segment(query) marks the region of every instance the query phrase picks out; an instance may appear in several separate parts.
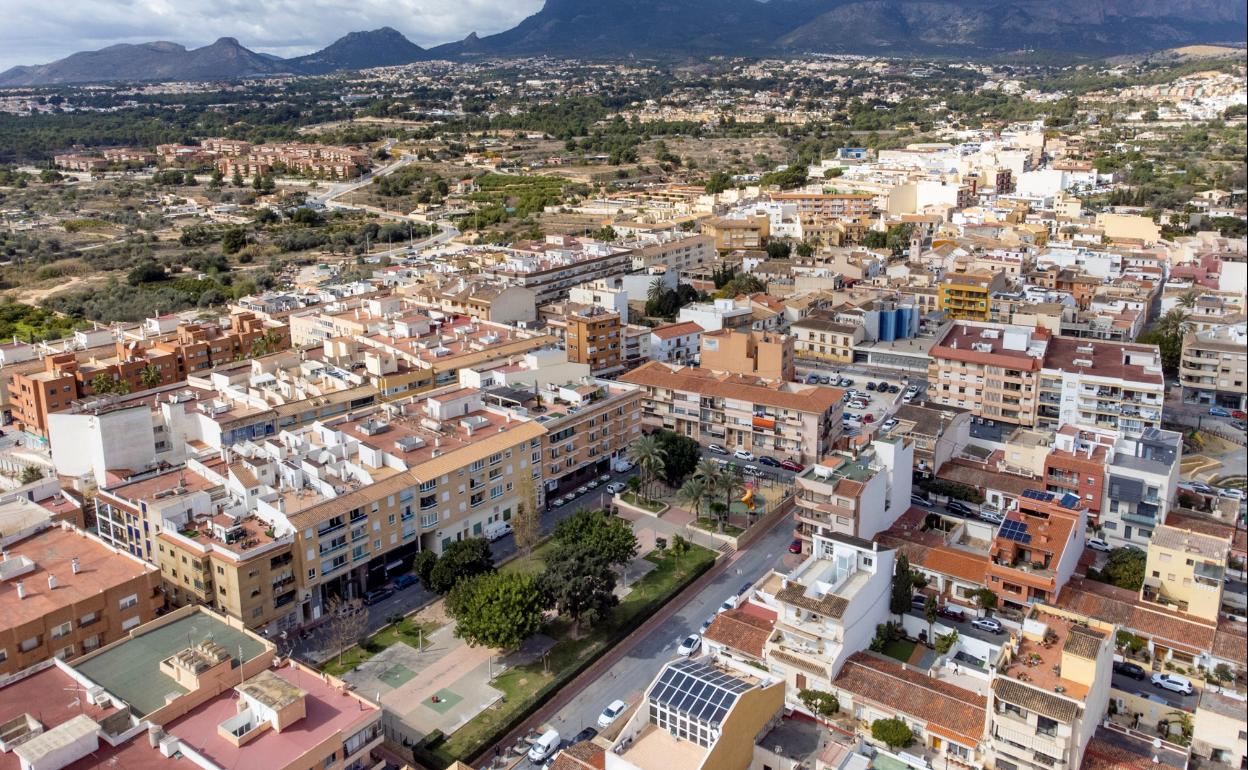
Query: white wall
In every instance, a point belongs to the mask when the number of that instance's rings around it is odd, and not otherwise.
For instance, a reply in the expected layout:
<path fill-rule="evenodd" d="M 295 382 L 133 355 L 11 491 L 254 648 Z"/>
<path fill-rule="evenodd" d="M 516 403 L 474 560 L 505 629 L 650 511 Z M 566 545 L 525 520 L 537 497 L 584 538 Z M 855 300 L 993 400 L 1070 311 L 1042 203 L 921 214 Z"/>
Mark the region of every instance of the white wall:
<path fill-rule="evenodd" d="M 156 460 L 152 412 L 147 404 L 136 404 L 135 406 L 98 415 L 86 414 L 54 413 L 49 415 L 49 441 L 51 445 L 53 462 L 58 474 L 76 477 L 92 474 L 101 487 L 106 483 L 105 472 L 112 467 L 139 470 L 151 467 Z"/>

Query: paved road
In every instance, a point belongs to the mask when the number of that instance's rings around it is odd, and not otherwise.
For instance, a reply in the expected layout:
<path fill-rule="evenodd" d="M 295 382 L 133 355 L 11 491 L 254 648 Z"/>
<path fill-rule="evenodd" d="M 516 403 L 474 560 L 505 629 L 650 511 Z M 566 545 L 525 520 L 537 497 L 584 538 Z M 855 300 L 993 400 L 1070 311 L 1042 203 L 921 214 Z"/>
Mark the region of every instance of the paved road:
<path fill-rule="evenodd" d="M 682 603 L 672 618 L 641 638 L 625 641 L 614 653 L 624 655 L 609 668 L 606 674 L 579 692 L 548 721 L 565 738 L 571 738 L 584 727 L 596 725 L 598 716 L 607 705 L 619 698 L 635 704 L 663 665 L 676 657 L 675 651 L 683 637 L 695 632 L 706 618 L 714 614 L 723 601 L 736 594 L 743 583 L 757 580 L 774 568 L 788 571 L 783 562 L 793 530 L 792 516 L 782 518 L 765 534 L 748 547 L 734 556 L 727 569 L 696 595 Z M 518 768 L 532 770 L 535 766 L 526 759 Z M 482 759 L 480 766 L 488 764 Z"/>
<path fill-rule="evenodd" d="M 1111 679 L 1113 688 L 1147 698 L 1161 699 L 1168 708 L 1182 709 L 1191 712 L 1195 711 L 1199 698 L 1199 691 L 1187 696 L 1157 687 L 1153 686 L 1149 679 L 1140 681 L 1114 672 Z"/>
<path fill-rule="evenodd" d="M 415 585 L 396 592 L 391 596 L 365 609 L 369 616 L 368 628 L 370 633 L 387 624 L 389 618 L 397 614 L 407 614 L 426 605 L 438 597 L 422 585 Z M 323 659 L 333 651 L 328 650 L 327 629 L 322 625 L 310 629 L 303 638 L 290 637 L 274 640 L 284 654 L 289 649 L 292 653 L 314 661 L 318 658 Z M 558 522 L 568 517 L 581 508 L 600 506 L 604 504 L 604 484 L 598 488 L 561 506 L 543 511 L 541 518 L 542 533 L 550 533 Z M 508 535 L 490 544 L 496 563 L 516 554 L 517 549 L 513 535 Z M 614 481 L 626 481 L 628 477 L 635 474 L 636 470 L 624 473 L 611 473 Z"/>

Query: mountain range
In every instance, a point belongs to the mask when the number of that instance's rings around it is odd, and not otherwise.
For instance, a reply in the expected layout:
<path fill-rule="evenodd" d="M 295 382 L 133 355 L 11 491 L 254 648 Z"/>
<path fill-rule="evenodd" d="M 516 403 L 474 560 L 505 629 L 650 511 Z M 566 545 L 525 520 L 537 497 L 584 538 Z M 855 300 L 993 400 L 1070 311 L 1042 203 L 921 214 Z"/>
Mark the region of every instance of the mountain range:
<path fill-rule="evenodd" d="M 482 37 L 474 33 L 464 39 L 425 50 L 390 27 L 348 34 L 316 53 L 289 59 L 253 52 L 229 36 L 195 50 L 168 42 L 111 46 L 97 51 L 81 52 L 45 65 L 15 67 L 0 74 L 0 86 L 25 86 L 127 80 L 213 80 L 275 74 L 316 74 L 437 59 L 544 55 L 586 58 L 684 58 L 714 55 L 752 56 L 833 53 L 944 55 L 973 59 L 1026 49 L 1098 57 L 1201 43 L 1242 43 L 1248 14 L 1241 0 L 745 0 L 547 0 L 541 9 L 507 31 Z"/>

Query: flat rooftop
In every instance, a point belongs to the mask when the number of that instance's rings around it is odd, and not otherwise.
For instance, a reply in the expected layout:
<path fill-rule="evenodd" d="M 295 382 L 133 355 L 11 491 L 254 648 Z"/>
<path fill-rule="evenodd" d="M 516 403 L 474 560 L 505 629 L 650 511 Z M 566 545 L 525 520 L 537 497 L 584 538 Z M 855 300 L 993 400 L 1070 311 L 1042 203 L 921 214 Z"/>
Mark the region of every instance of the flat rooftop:
<path fill-rule="evenodd" d="M 194 612 L 148 631 L 110 646 L 93 655 L 75 662 L 74 667 L 87 677 L 126 702 L 137 716 L 144 716 L 165 705 L 167 694 L 183 694 L 188 691 L 159 670 L 161 662 L 184 649 L 207 640 L 223 646 L 235 662 L 251 660 L 264 652 L 265 644 L 255 636 L 236 628 L 205 612 Z"/>
<path fill-rule="evenodd" d="M 1048 630 L 1044 637 L 1036 637 L 1024 631 L 1019 640 L 1018 653 L 1002 673 L 1013 678 L 1045 691 L 1059 694 L 1081 702 L 1088 696 L 1089 685 L 1063 677 L 1061 664 L 1064 652 L 1071 652 L 1081 657 L 1087 657 L 1088 647 L 1098 644 L 1097 631 L 1083 627 L 1064 617 L 1037 611 L 1032 619 L 1045 625 Z"/>
<path fill-rule="evenodd" d="M 709 750 L 692 741 L 679 739 L 653 724 L 647 724 L 640 732 L 634 742 L 622 756 L 641 770 L 666 770 L 670 768 L 695 768 L 700 766 Z"/>
<path fill-rule="evenodd" d="M 304 694 L 305 716 L 280 731 L 267 730 L 240 748 L 220 736 L 218 726 L 238 713 L 238 701 L 234 692 L 226 691 L 165 726 L 165 731 L 186 742 L 222 768 L 280 768 L 289 766 L 309 751 L 341 731 L 347 736 L 377 717 L 380 709 L 325 680 L 318 674 L 302 667 L 283 666 L 277 669 L 266 670 L 262 676 L 269 680 L 266 690 L 300 691 Z M 254 677 L 242 686 L 247 689 L 258 677 Z"/>
<path fill-rule="evenodd" d="M 113 549 L 97 539 L 79 530 L 53 526 L 7 546 L 6 570 L 31 567 L 30 571 L 0 582 L 0 629 L 16 628 L 53 612 L 97 596 L 102 590 L 127 583 L 158 569 L 129 554 Z M 26 593 L 25 599 L 18 599 L 16 585 L 20 580 Z M 49 588 L 48 576 L 54 576 L 57 584 L 55 589 Z M 78 558 L 79 572 L 73 573 L 72 561 Z"/>

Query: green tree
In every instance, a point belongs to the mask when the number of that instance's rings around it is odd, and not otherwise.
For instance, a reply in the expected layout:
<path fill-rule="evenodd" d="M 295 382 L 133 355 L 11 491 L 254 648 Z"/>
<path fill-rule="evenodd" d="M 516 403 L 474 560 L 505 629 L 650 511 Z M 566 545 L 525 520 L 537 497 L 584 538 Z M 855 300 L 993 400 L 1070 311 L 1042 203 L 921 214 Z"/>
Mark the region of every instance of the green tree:
<path fill-rule="evenodd" d="M 517 547 L 527 557 L 531 556 L 532 550 L 541 539 L 540 512 L 538 508 L 536 487 L 531 473 L 521 473 L 516 487 L 519 500 L 516 510 L 511 522 Z"/>
<path fill-rule="evenodd" d="M 1143 584 L 1145 572 L 1146 560 L 1145 552 L 1132 548 L 1119 548 L 1110 552 L 1105 567 L 1099 572 L 1099 579 L 1119 587 L 1134 591 L 1139 591 Z M 1094 572 L 1090 577 L 1098 577 Z"/>
<path fill-rule="evenodd" d="M 956 629 L 946 634 L 943 634 L 936 637 L 934 646 L 936 651 L 941 654 L 948 653 L 956 642 L 958 637 L 958 633 Z"/>
<path fill-rule="evenodd" d="M 973 595 L 975 600 L 980 607 L 986 611 L 991 611 L 996 608 L 998 601 L 997 594 L 986 588 L 980 588 L 975 591 Z"/>
<path fill-rule="evenodd" d="M 153 363 L 147 363 L 140 372 L 140 381 L 145 388 L 153 388 L 160 384 L 163 378 L 159 369 Z"/>
<path fill-rule="evenodd" d="M 894 614 L 899 616 L 905 614 L 911 607 L 913 592 L 913 585 L 911 571 L 906 553 L 899 553 L 896 560 L 891 589 L 889 610 Z"/>
<path fill-rule="evenodd" d="M 886 247 L 887 243 L 887 233 L 875 230 L 870 230 L 865 234 L 862 245 L 869 249 L 882 249 Z"/>
<path fill-rule="evenodd" d="M 809 689 L 801 689 L 798 694 L 798 698 L 807 709 L 817 716 L 830 717 L 838 713 L 840 708 L 839 701 L 834 694 L 822 691 Z"/>
<path fill-rule="evenodd" d="M 460 581 L 450 593 L 447 600 L 447 611 L 456 621 L 454 635 L 474 647 L 479 645 L 499 649 L 514 649 L 543 626 L 546 600 L 536 575 L 522 572 L 487 572 Z"/>
<path fill-rule="evenodd" d="M 914 226 L 910 223 L 902 223 L 889 227 L 885 239 L 885 246 L 895 255 L 899 255 L 908 249 Z"/>
<path fill-rule="evenodd" d="M 546 557 L 546 568 L 541 577 L 541 586 L 548 603 L 573 623 L 572 636 L 578 636 L 581 622 L 596 625 L 607 620 L 611 611 L 619 602 L 615 594 L 616 576 L 607 557 L 595 551 L 591 545 L 583 543 L 560 543 Z"/>
<path fill-rule="evenodd" d="M 231 180 L 231 184 L 233 187 L 240 188 L 245 185 L 245 181 L 241 173 L 240 169 L 236 166 L 233 171 Z"/>
<path fill-rule="evenodd" d="M 427 587 L 440 594 L 447 594 L 461 581 L 486 572 L 491 572 L 495 569 L 492 555 L 488 541 L 483 538 L 468 538 L 450 544 L 443 552 L 430 572 Z"/>
<path fill-rule="evenodd" d="M 422 584 L 428 587 L 430 582 L 432 572 L 438 560 L 438 556 L 434 551 L 428 550 L 419 551 L 413 561 L 413 573 L 418 577 Z"/>
<path fill-rule="evenodd" d="M 584 546 L 606 559 L 610 565 L 625 565 L 637 555 L 638 543 L 629 523 L 621 518 L 604 516 L 599 512 L 582 509 L 557 524 L 553 533 L 556 546 Z"/>
<path fill-rule="evenodd" d="M 28 465 L 23 467 L 20 476 L 20 483 L 23 485 L 31 484 L 44 478 L 44 471 L 36 466 Z"/>
<path fill-rule="evenodd" d="M 669 487 L 676 487 L 695 470 L 701 457 L 701 448 L 698 442 L 691 437 L 683 436 L 667 430 L 661 430 L 656 432 L 663 455 L 664 465 L 662 472 L 663 479 Z"/>
<path fill-rule="evenodd" d="M 696 516 L 700 517 L 703 505 L 709 499 L 709 491 L 706 483 L 703 479 L 695 477 L 689 479 L 677 490 L 675 498 L 677 503 L 693 510 Z"/>
<path fill-rule="evenodd" d="M 99 373 L 90 380 L 90 385 L 93 393 L 102 395 L 116 392 L 116 386 L 117 382 L 110 375 L 103 373 Z"/>
<path fill-rule="evenodd" d="M 873 738 L 884 743 L 890 748 L 895 749 L 907 746 L 913 741 L 913 733 L 903 720 L 895 718 L 874 720 L 871 726 L 871 733 Z"/>
<path fill-rule="evenodd" d="M 643 485 L 649 494 L 653 494 L 653 485 L 656 479 L 663 473 L 665 460 L 662 446 L 656 434 L 642 435 L 627 448 L 627 458 L 639 468 L 644 479 Z"/>
<path fill-rule="evenodd" d="M 223 234 L 222 239 L 222 252 L 227 255 L 235 254 L 243 248 L 247 243 L 247 239 L 245 229 L 238 227 L 227 229 Z"/>
<path fill-rule="evenodd" d="M 730 175 L 722 171 L 717 171 L 712 173 L 706 182 L 704 189 L 707 194 L 716 194 L 721 193 L 728 189 L 732 186 L 732 179 Z"/>
<path fill-rule="evenodd" d="M 198 182 L 194 171 L 188 169 L 184 175 L 183 184 L 186 186 L 196 186 Z"/>
<path fill-rule="evenodd" d="M 933 641 L 934 629 L 934 623 L 938 614 L 938 603 L 935 596 L 930 594 L 925 597 L 923 611 L 925 619 L 929 626 L 928 633 L 928 639 Z"/>

